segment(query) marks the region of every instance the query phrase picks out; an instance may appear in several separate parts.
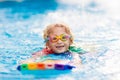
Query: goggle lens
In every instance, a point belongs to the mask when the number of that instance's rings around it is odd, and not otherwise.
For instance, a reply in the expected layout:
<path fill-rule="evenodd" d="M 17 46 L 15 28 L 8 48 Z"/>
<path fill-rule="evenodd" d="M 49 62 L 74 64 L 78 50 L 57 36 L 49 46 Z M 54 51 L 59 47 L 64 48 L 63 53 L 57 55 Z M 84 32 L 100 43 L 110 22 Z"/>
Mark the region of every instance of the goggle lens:
<path fill-rule="evenodd" d="M 54 43 L 58 41 L 59 40 L 63 41 L 63 42 L 67 41 L 70 37 L 69 35 L 61 34 L 62 35 L 51 37 L 50 37 L 47 39 Z"/>

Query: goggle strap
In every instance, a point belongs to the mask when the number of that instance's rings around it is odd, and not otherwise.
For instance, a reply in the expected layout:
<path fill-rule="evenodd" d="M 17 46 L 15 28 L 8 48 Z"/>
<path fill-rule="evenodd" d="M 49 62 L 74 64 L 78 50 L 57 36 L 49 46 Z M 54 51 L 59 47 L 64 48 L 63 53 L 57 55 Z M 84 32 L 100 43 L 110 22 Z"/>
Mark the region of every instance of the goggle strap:
<path fill-rule="evenodd" d="M 71 38 L 70 34 L 69 36 L 66 36 L 66 38 Z"/>
<path fill-rule="evenodd" d="M 49 37 L 45 38 L 45 41 L 43 42 L 46 42 L 50 40 L 50 38 Z"/>

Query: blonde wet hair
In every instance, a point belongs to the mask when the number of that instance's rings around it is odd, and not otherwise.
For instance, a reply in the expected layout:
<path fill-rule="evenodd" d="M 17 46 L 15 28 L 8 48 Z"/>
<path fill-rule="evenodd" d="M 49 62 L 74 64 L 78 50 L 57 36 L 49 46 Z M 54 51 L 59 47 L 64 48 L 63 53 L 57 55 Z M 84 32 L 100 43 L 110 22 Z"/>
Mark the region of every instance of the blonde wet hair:
<path fill-rule="evenodd" d="M 48 36 L 49 38 L 49 34 L 52 33 L 52 29 L 56 27 L 60 27 L 65 29 L 66 33 L 70 35 L 71 36 L 70 41 L 72 45 L 73 41 L 73 36 L 69 27 L 70 26 L 65 25 L 67 24 L 59 23 L 54 23 L 56 24 L 51 24 L 47 26 L 43 33 L 43 37 L 45 40 Z M 46 42 L 46 44 L 47 44 L 47 43 Z"/>

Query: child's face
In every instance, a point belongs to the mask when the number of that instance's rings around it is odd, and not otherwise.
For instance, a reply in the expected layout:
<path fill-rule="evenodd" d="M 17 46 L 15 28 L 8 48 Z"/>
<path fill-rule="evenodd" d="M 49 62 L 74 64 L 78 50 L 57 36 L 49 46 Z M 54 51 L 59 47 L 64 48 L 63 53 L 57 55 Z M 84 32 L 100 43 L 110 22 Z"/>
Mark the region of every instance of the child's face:
<path fill-rule="evenodd" d="M 50 41 L 49 39 L 48 43 L 48 47 L 53 51 L 56 53 L 61 53 L 67 51 L 70 45 L 70 35 L 66 33 L 65 29 L 61 27 L 56 27 L 52 29 L 52 33 L 49 34 Z M 64 38 L 65 37 L 67 38 Z"/>

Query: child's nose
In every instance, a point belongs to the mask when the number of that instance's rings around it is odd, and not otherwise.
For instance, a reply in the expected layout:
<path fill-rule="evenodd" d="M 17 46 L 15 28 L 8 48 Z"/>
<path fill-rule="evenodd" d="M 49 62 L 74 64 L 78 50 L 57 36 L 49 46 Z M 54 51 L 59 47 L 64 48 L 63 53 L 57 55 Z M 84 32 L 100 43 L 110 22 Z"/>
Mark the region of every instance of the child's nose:
<path fill-rule="evenodd" d="M 56 42 L 58 43 L 62 43 L 62 41 L 60 39 Z"/>

